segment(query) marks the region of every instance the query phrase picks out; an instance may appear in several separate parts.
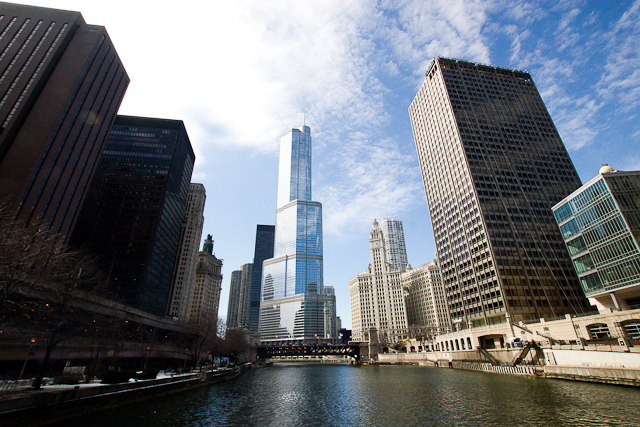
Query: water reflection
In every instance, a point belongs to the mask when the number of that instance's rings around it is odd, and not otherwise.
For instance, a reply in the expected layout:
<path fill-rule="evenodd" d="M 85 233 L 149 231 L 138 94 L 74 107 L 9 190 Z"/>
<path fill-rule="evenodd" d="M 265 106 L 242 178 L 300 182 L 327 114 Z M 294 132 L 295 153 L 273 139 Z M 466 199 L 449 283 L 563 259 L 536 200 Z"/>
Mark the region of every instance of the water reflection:
<path fill-rule="evenodd" d="M 105 426 L 407 426 L 435 425 L 448 426 L 594 425 L 637 425 L 640 415 L 638 389 L 617 386 L 499 375 L 476 372 L 406 366 L 362 366 L 306 364 L 251 370 L 234 381 L 171 396 L 87 419 L 86 425 Z"/>

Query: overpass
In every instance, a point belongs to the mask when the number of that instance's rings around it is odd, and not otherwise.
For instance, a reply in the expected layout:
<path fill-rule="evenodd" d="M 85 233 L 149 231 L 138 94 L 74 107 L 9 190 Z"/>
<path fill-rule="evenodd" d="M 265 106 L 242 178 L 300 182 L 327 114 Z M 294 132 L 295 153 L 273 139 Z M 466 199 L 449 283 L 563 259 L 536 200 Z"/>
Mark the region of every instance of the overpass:
<path fill-rule="evenodd" d="M 352 357 L 356 362 L 360 362 L 360 348 L 359 344 L 342 345 L 322 344 L 317 345 L 281 345 L 257 346 L 257 355 L 258 359 L 267 359 L 280 356 L 326 356 L 335 355 Z"/>

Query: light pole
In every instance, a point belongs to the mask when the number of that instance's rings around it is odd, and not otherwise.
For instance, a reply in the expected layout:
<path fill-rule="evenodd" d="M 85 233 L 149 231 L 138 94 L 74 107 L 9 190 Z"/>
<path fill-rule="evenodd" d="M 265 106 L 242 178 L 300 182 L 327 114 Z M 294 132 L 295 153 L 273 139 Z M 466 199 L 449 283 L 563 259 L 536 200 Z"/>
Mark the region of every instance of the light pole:
<path fill-rule="evenodd" d="M 31 350 L 36 340 L 32 338 L 31 341 L 26 357 L 19 376 L 18 380 L 21 380 L 26 367 L 26 365 L 30 355 L 31 355 Z"/>

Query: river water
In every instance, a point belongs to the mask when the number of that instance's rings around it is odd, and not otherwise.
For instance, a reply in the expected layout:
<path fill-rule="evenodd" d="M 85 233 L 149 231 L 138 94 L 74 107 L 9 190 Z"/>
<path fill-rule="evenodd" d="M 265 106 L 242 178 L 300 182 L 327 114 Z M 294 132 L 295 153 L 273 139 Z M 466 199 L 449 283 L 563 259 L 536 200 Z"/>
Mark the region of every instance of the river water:
<path fill-rule="evenodd" d="M 359 366 L 311 363 L 307 364 L 291 364 L 251 370 L 234 380 L 122 408 L 76 421 L 68 421 L 67 425 L 116 426 L 387 426 L 539 426 L 598 426 L 605 425 L 640 426 L 640 390 L 628 387 L 528 377 L 520 377 L 449 369 L 412 366 Z"/>

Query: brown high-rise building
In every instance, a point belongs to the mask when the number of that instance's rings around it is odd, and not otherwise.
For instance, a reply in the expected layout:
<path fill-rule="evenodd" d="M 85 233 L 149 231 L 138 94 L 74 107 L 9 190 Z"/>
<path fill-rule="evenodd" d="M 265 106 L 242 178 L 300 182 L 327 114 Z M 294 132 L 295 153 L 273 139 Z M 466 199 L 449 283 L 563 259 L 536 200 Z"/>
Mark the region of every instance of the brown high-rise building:
<path fill-rule="evenodd" d="M 465 328 L 469 325 L 478 326 L 560 315 L 583 311 L 588 306 L 551 210 L 553 206 L 582 184 L 550 116 L 529 73 L 445 58 L 435 58 L 427 71 L 425 80 L 409 109 L 447 300 L 452 322 Z"/>
<path fill-rule="evenodd" d="M 0 198 L 9 202 L 18 219 L 32 222 L 42 221 L 65 239 L 74 225 L 87 188 L 129 82 L 128 76 L 104 27 L 86 24 L 80 13 L 0 2 Z"/>

